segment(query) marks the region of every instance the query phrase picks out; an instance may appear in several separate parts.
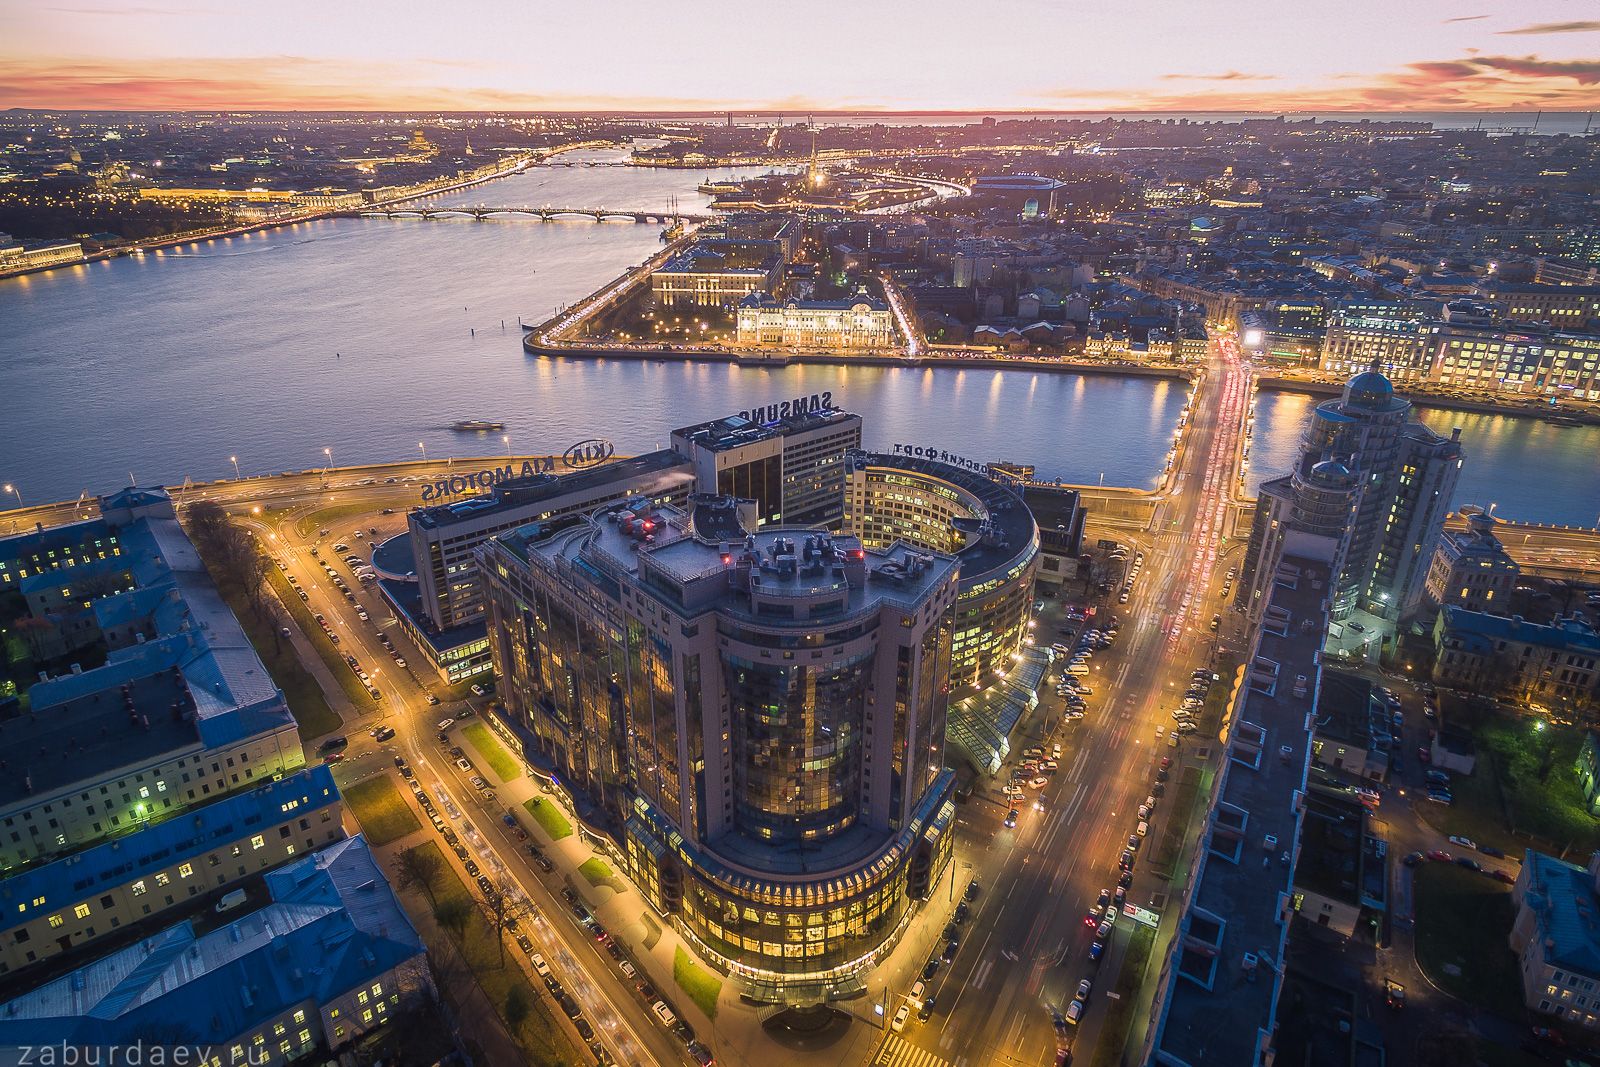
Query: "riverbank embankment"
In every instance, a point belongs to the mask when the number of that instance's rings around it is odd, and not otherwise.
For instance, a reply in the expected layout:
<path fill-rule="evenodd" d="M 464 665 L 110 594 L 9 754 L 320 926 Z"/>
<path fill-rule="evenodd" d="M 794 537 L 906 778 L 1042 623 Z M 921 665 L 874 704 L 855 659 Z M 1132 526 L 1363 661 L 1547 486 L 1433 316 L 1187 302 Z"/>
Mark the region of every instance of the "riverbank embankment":
<path fill-rule="evenodd" d="M 423 190 L 412 189 L 397 197 L 352 209 L 345 208 L 320 210 L 246 224 L 195 230 L 103 249 L 86 254 L 79 260 L 0 273 L 0 281 L 51 271 L 70 269 L 128 256 L 334 218 L 359 215 L 362 210 L 389 208 L 414 200 L 446 194 L 509 177 L 563 153 L 606 146 L 615 143 L 586 141 L 557 147 L 549 150 L 534 150 L 510 159 L 505 166 L 493 172 Z"/>
<path fill-rule="evenodd" d="M 911 368 L 929 367 L 1015 370 L 1035 372 L 1153 378 L 1192 382 L 1198 376 L 1196 367 L 1121 364 L 1090 361 L 973 356 L 906 356 L 812 352 L 767 352 L 677 348 L 671 349 L 557 344 L 539 341 L 539 332 L 531 327 L 522 342 L 527 354 L 555 358 L 590 359 L 610 359 L 663 362 L 712 362 L 754 367 L 782 367 L 792 365 L 848 365 Z"/>
<path fill-rule="evenodd" d="M 1402 381 L 1396 383 L 1396 390 L 1418 406 L 1477 414 L 1534 418 L 1566 425 L 1600 425 L 1600 411 L 1568 408 L 1552 408 L 1546 403 L 1509 397 L 1502 400 L 1474 400 L 1419 388 L 1413 383 Z M 1256 379 L 1256 389 L 1283 392 L 1296 392 L 1316 396 L 1339 396 L 1343 388 L 1343 383 L 1274 376 L 1264 376 Z"/>

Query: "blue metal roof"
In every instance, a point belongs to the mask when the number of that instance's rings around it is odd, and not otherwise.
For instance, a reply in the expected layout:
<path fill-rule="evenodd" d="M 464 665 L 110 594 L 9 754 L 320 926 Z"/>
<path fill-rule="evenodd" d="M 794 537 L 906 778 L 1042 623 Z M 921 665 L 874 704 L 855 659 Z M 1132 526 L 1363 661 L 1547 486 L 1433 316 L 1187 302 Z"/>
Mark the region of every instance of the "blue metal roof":
<path fill-rule="evenodd" d="M 321 1005 L 423 955 L 423 945 L 361 836 L 330 846 L 266 876 L 273 903 L 199 936 L 191 922 L 182 922 L 20 996 L 0 1009 L 0 1047 L 59 1045 L 96 1046 L 128 1045 L 150 1034 L 179 1035 L 186 1045 L 222 1044 L 309 1001 Z"/>
<path fill-rule="evenodd" d="M 0 881 L 0 931 L 7 931 L 32 919 L 40 908 L 21 911 L 11 904 L 44 899 L 43 909 L 53 911 L 182 862 L 247 834 L 253 827 L 274 825 L 286 818 L 284 805 L 297 800 L 296 812 L 315 811 L 339 799 L 330 768 L 318 765 L 294 775 L 201 807 L 181 812 L 166 820 Z"/>
<path fill-rule="evenodd" d="M 1546 944 L 1545 957 L 1550 964 L 1589 975 L 1600 975 L 1600 902 L 1597 898 L 1594 879 L 1586 869 L 1530 849 L 1525 852 L 1524 862 L 1527 890 L 1524 900 L 1537 918 L 1537 938 Z"/>

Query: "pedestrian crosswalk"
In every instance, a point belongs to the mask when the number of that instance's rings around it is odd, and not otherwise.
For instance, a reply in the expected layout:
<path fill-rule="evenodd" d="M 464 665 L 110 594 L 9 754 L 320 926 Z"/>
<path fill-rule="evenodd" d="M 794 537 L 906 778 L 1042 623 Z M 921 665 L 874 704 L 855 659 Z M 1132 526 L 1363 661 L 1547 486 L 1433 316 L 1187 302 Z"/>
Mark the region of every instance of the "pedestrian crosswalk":
<path fill-rule="evenodd" d="M 948 1061 L 934 1053 L 917 1047 L 897 1035 L 889 1034 L 873 1060 L 874 1067 L 951 1067 Z"/>

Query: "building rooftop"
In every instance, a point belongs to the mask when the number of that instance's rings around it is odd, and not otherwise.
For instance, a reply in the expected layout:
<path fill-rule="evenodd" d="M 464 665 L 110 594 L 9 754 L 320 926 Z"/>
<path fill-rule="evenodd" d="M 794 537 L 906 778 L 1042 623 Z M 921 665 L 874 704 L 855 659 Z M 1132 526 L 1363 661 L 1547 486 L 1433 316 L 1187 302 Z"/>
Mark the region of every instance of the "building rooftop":
<path fill-rule="evenodd" d="M 109 887 L 134 881 L 144 874 L 162 870 L 245 835 L 252 827 L 268 826 L 287 818 L 285 805 L 294 802 L 297 813 L 309 813 L 339 799 L 329 768 L 320 764 L 289 776 L 181 813 L 164 821 L 129 826 L 139 833 L 112 838 L 86 850 L 13 875 L 0 882 L 0 932 L 30 920 L 31 902 L 43 899 L 45 908 L 53 910 L 86 898 Z"/>
<path fill-rule="evenodd" d="M 1600 975 L 1600 898 L 1596 898 L 1596 878 L 1589 870 L 1528 848 L 1523 859 L 1526 888 L 1524 901 L 1537 918 L 1537 938 L 1546 945 L 1545 958 L 1552 965 L 1590 975 Z"/>
<path fill-rule="evenodd" d="M 1316 705 L 1315 735 L 1318 740 L 1341 743 L 1365 749 L 1372 745 L 1375 737 L 1386 738 L 1391 733 L 1386 728 L 1375 730 L 1375 726 L 1386 727 L 1389 713 L 1383 702 L 1374 700 L 1372 682 L 1359 676 L 1329 669 L 1324 671 Z M 1373 716 L 1380 716 L 1376 723 Z"/>
<path fill-rule="evenodd" d="M 1216 781 L 1189 894 L 1170 957 L 1163 962 L 1148 1062 L 1172 1066 L 1208 1064 L 1237 1067 L 1261 1063 L 1272 1037 L 1283 968 L 1301 817 L 1295 800 L 1306 788 L 1309 760 L 1309 720 L 1320 682 L 1319 656 L 1327 624 L 1330 570 L 1328 561 L 1286 554 L 1271 587 L 1269 605 L 1224 739 L 1228 756 Z M 1294 680 L 1303 673 L 1313 682 L 1301 697 L 1294 694 Z"/>
<path fill-rule="evenodd" d="M 682 441 L 713 452 L 727 451 L 761 441 L 838 424 L 842 426 L 851 420 L 859 421 L 859 416 L 831 407 L 821 407 L 766 421 L 757 421 L 740 414 L 696 424 L 671 431 L 674 443 Z"/>
<path fill-rule="evenodd" d="M 685 616 L 718 610 L 770 625 L 815 625 L 818 620 L 853 616 L 882 600 L 909 605 L 919 601 L 956 571 L 956 559 L 897 543 L 886 550 L 865 550 L 858 539 L 800 527 L 767 527 L 739 538 L 710 540 L 697 535 L 694 510 L 726 508 L 732 498 L 697 496 L 689 513 L 670 506 L 630 508 L 627 503 L 606 506 L 586 523 L 548 537 L 537 527 L 524 527 L 499 539 L 503 545 L 532 564 L 576 569 L 611 582 L 635 584 Z"/>
<path fill-rule="evenodd" d="M 410 517 L 412 522 L 427 530 L 475 520 L 504 511 L 587 491 L 622 480 L 681 468 L 688 473 L 687 462 L 680 454 L 668 449 L 610 462 L 567 474 L 538 474 L 504 480 L 496 484 L 488 493 L 445 504 L 414 510 Z"/>
<path fill-rule="evenodd" d="M 1306 815 L 1294 880 L 1295 886 L 1353 906 L 1361 904 L 1364 851 L 1363 837 L 1366 809 L 1359 799 L 1346 791 L 1336 791 L 1314 786 L 1307 792 Z"/>
<path fill-rule="evenodd" d="M 29 992 L 0 1007 L 0 1046 L 61 1045 L 103 1046 L 129 1044 L 147 1034 L 183 1034 L 183 1044 L 206 1045 L 229 1041 L 258 1024 L 308 1002 L 322 1003 L 422 955 L 423 946 L 363 839 L 358 836 L 332 845 L 265 876 L 272 903 L 212 931 L 199 933 L 193 920 L 178 923 Z"/>
<path fill-rule="evenodd" d="M 127 490 L 100 501 L 105 517 L 88 521 L 116 530 L 122 551 L 117 563 L 133 577 L 134 589 L 95 601 L 97 622 L 121 626 L 138 620 L 157 637 L 110 650 L 103 666 L 38 682 L 30 690 L 31 715 L 0 723 L 0 805 L 13 803 L 191 746 L 216 747 L 293 723 L 282 696 L 173 515 L 164 491 Z M 111 523 L 118 510 L 145 508 L 144 514 Z M 76 569 L 51 574 L 70 576 Z"/>
<path fill-rule="evenodd" d="M 1600 634 L 1580 618 L 1561 619 L 1549 625 L 1531 623 L 1518 616 L 1507 617 L 1472 611 L 1452 605 L 1441 608 L 1443 625 L 1452 637 L 1478 638 L 1491 644 L 1500 641 L 1514 642 L 1554 649 L 1581 651 L 1600 655 Z"/>
<path fill-rule="evenodd" d="M 847 455 L 847 463 L 853 466 L 886 467 L 909 471 L 947 481 L 978 500 L 982 512 L 974 522 L 958 522 L 957 528 L 966 536 L 966 544 L 956 553 L 961 562 L 960 582 L 965 588 L 988 580 L 997 571 L 1009 569 L 1018 559 L 1037 547 L 1039 532 L 1033 513 L 1012 481 L 1004 476 L 995 477 L 936 459 L 888 453 L 855 452 Z"/>

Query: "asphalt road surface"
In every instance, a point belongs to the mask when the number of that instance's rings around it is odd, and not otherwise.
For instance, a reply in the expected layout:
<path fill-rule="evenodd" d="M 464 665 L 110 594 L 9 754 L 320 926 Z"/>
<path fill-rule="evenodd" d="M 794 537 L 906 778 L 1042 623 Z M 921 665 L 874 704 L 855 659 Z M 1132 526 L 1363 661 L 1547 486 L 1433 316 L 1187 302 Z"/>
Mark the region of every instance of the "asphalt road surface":
<path fill-rule="evenodd" d="M 975 795 L 959 819 L 958 858 L 970 862 L 984 887 L 955 959 L 929 982 L 937 1004 L 932 1017 L 887 1040 L 876 1062 L 921 1067 L 1053 1063 L 1061 1042 L 1085 1057 L 1093 1048 L 1133 921 L 1120 917 L 1108 951 L 1098 965 L 1086 958 L 1095 934 L 1084 918 L 1102 890 L 1117 886 L 1119 858 L 1137 824 L 1137 810 L 1151 792 L 1163 757 L 1172 757 L 1170 785 L 1207 744 L 1193 736 L 1174 750 L 1155 730 L 1174 726 L 1172 716 L 1195 668 L 1210 665 L 1216 644 L 1233 626 L 1219 594 L 1231 558 L 1220 538 L 1237 482 L 1238 457 L 1249 400 L 1249 373 L 1230 351 L 1220 348 L 1191 408 L 1171 490 L 1157 509 L 1156 529 L 1129 547 L 1143 550 L 1144 561 L 1127 603 L 1117 603 L 1118 589 L 1099 608 L 1093 626 L 1113 614 L 1120 622 L 1118 638 L 1092 661 L 1087 718 L 1066 726 L 1051 685 L 1032 737 L 1012 744 L 1015 753 L 1036 740 L 1064 744 L 1059 770 L 1044 788 L 1027 792 L 1015 830 L 1002 825 L 1008 807 L 995 785 Z M 1127 901 L 1143 907 L 1164 903 L 1167 885 L 1141 869 L 1165 830 L 1170 789 L 1160 801 L 1140 851 Z M 1082 1022 L 1059 1038 L 1051 1012 L 1064 1010 L 1086 976 L 1096 984 Z M 1053 603 L 1039 622 L 1040 641 L 1057 639 L 1061 607 Z M 1211 631 L 1211 617 L 1221 611 L 1226 621 L 1218 634 Z"/>

